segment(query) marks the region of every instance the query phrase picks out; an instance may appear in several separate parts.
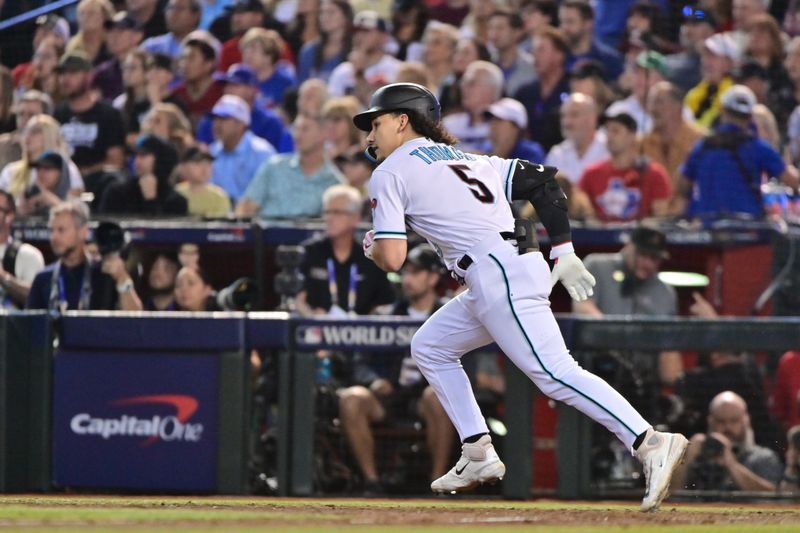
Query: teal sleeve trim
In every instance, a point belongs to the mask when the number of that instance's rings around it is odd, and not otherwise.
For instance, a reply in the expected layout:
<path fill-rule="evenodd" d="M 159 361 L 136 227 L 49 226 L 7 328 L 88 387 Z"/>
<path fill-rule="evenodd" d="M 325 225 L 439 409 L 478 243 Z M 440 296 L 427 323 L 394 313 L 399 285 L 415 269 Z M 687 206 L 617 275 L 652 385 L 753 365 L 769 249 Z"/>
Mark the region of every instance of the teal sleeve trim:
<path fill-rule="evenodd" d="M 497 265 L 500 269 L 505 283 L 508 302 L 511 312 L 527 343 L 532 353 L 543 370 L 552 380 L 570 389 L 591 402 L 614 418 L 623 426 L 635 436 L 639 435 L 613 413 L 601 404 L 572 386 L 555 377 L 543 363 L 535 349 L 529 337 L 516 313 L 511 296 L 511 290 L 507 275 L 502 265 L 494 255 L 490 254 L 489 256 Z"/>
<path fill-rule="evenodd" d="M 384 231 L 377 231 L 373 234 L 377 237 L 380 236 L 399 236 L 406 237 L 406 232 Z"/>

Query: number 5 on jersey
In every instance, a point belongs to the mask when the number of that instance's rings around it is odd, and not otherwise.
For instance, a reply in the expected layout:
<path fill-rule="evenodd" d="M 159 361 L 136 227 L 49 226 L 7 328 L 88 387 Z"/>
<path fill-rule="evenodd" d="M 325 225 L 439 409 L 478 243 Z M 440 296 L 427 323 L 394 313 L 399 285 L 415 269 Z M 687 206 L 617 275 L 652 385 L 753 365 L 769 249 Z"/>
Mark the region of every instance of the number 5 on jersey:
<path fill-rule="evenodd" d="M 448 165 L 458 177 L 462 181 L 467 184 L 470 191 L 476 199 L 483 203 L 494 203 L 494 196 L 484 183 L 477 179 L 468 175 L 471 170 L 467 165 L 461 164 L 453 164 Z"/>

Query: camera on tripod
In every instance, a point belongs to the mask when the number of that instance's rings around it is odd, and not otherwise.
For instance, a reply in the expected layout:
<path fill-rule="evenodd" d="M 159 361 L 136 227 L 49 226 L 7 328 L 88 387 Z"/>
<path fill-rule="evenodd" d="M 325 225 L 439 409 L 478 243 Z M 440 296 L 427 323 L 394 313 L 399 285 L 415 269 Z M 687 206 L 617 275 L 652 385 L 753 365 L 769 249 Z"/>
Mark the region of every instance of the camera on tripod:
<path fill-rule="evenodd" d="M 295 311 L 295 296 L 304 289 L 304 277 L 300 270 L 302 264 L 305 256 L 305 249 L 301 246 L 282 245 L 277 247 L 275 255 L 275 262 L 282 270 L 274 277 L 274 288 L 276 292 L 281 298 L 281 303 L 279 309 L 287 311 Z"/>

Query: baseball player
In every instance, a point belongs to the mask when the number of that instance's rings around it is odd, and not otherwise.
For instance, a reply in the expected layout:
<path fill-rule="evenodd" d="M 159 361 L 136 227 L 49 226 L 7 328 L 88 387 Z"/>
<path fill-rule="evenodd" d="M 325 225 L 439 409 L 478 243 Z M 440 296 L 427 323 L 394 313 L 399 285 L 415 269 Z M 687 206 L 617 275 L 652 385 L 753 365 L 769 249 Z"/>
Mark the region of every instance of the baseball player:
<path fill-rule="evenodd" d="M 430 485 L 435 493 L 456 493 L 502 479 L 506 470 L 493 447 L 486 424 L 459 359 L 463 354 L 493 341 L 547 395 L 575 407 L 613 432 L 643 464 L 647 484 L 641 511 L 655 510 L 667 494 L 672 473 L 682 459 L 689 441 L 682 435 L 655 431 L 619 393 L 601 379 L 578 366 L 567 349 L 549 305 L 549 294 L 556 281 L 561 281 L 573 299 L 581 301 L 592 295 L 595 281 L 573 251 L 565 196 L 555 180 L 556 169 L 522 160 L 469 154 L 452 147 L 456 140 L 440 125 L 440 103 L 428 89 L 410 82 L 386 85 L 375 92 L 369 109 L 353 117 L 355 125 L 368 133 L 367 153 L 380 162 L 368 184 L 375 227 L 364 236 L 364 253 L 385 271 L 399 271 L 407 254 L 406 225 L 431 243 L 452 273 L 469 288 L 432 315 L 413 337 L 411 348 L 413 357 L 454 424 L 463 443 L 461 457 L 450 471 Z M 531 201 L 552 242 L 550 258 L 556 261 L 552 273 L 540 252 L 519 253 L 509 201 L 523 199 Z"/>

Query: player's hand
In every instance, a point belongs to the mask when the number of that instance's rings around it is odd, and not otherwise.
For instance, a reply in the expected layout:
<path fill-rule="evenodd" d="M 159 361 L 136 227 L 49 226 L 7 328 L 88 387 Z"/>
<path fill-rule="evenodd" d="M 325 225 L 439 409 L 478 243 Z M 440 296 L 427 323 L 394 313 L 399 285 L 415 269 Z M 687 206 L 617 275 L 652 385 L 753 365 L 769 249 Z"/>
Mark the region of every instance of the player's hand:
<path fill-rule="evenodd" d="M 365 235 L 362 243 L 362 247 L 365 257 L 371 260 L 373 259 L 372 255 L 374 242 L 374 230 L 369 230 Z"/>
<path fill-rule="evenodd" d="M 576 301 L 583 301 L 593 295 L 593 287 L 596 282 L 594 277 L 585 267 L 582 261 L 573 253 L 568 253 L 558 257 L 551 273 L 551 286 L 554 286 L 559 280 L 567 290 L 572 299 Z"/>

